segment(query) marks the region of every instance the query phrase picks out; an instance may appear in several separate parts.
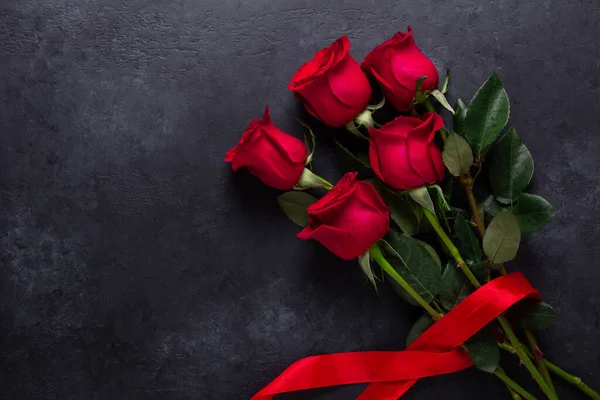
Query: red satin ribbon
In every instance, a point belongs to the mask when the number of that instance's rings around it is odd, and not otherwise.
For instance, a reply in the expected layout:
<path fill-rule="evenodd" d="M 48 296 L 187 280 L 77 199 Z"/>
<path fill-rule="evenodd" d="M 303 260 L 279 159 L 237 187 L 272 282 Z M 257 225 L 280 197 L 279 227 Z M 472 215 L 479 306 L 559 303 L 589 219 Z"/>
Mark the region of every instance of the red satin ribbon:
<path fill-rule="evenodd" d="M 272 400 L 274 395 L 287 392 L 333 386 L 363 383 L 371 383 L 359 396 L 357 400 L 395 400 L 400 397 L 421 378 L 436 375 L 454 373 L 472 366 L 472 360 L 460 345 L 513 305 L 526 297 L 540 300 L 540 294 L 521 273 L 514 273 L 493 280 L 474 292 L 423 333 L 403 351 L 390 351 L 350 352 L 308 357 L 297 361 L 250 399 L 253 400 Z"/>

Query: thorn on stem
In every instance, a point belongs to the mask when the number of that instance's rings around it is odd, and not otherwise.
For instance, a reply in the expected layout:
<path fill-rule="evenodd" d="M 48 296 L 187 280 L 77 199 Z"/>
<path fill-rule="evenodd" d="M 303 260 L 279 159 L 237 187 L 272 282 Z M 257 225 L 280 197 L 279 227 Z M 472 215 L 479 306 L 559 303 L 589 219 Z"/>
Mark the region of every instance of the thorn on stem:
<path fill-rule="evenodd" d="M 535 348 L 535 352 L 542 357 L 543 357 L 543 353 L 539 347 L 537 345 Z"/>

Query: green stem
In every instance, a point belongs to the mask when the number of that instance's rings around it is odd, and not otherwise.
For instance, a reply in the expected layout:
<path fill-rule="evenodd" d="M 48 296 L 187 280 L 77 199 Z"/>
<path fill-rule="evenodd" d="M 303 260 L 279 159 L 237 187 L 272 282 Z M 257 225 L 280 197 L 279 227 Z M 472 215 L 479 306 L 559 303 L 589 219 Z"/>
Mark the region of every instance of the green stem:
<path fill-rule="evenodd" d="M 424 102 L 424 104 L 428 111 L 435 113 L 437 113 L 437 111 L 435 107 L 429 98 L 427 98 Z M 445 143 L 447 139 L 447 134 L 446 130 L 443 126 L 439 131 L 441 137 L 443 142 Z"/>
<path fill-rule="evenodd" d="M 527 355 L 507 319 L 501 314 L 497 319 L 517 354 L 523 363 L 546 396 L 551 400 L 558 400 L 557 396 L 549 387 L 541 374 Z M 447 247 L 457 263 L 458 266 L 463 272 L 475 288 L 480 288 L 481 285 L 461 256 L 459 251 L 443 229 L 439 222 L 437 216 L 430 211 L 424 208 L 424 214 L 435 231 Z"/>
<path fill-rule="evenodd" d="M 515 391 L 509 386 L 508 385 L 506 386 L 513 400 L 522 400 L 523 398 Z"/>
<path fill-rule="evenodd" d="M 544 358 L 540 352 L 539 345 L 533 333 L 530 329 L 525 329 L 525 335 L 534 358 L 535 363 L 538 369 L 541 373 L 544 379 L 553 392 L 557 393 L 556 392 L 546 364 L 544 362 Z"/>
<path fill-rule="evenodd" d="M 429 210 L 424 208 L 423 210 L 426 217 L 442 242 L 456 261 L 458 265 L 469 280 L 475 288 L 482 287 L 478 280 L 469 268 L 462 258 L 459 251 L 448 236 L 440 224 L 438 219 L 436 215 Z"/>
<path fill-rule="evenodd" d="M 588 386 L 583 382 L 581 378 L 572 375 L 546 359 L 542 359 L 544 363 L 549 370 L 551 372 L 567 382 L 575 386 L 591 398 L 595 400 L 600 400 L 600 394 Z M 511 353 L 512 354 L 516 354 L 516 350 L 509 344 L 505 343 L 498 343 L 499 347 Z M 527 351 L 529 357 L 533 357 L 533 355 L 529 350 L 525 350 Z"/>
<path fill-rule="evenodd" d="M 460 182 L 464 189 L 466 195 L 472 212 L 474 222 L 482 239 L 485 234 L 485 229 L 484 220 L 479 211 L 478 205 L 472 189 L 472 179 L 469 172 L 468 175 L 464 177 L 459 178 Z"/>
<path fill-rule="evenodd" d="M 507 384 L 507 388 L 509 392 L 510 393 L 513 400 L 522 400 L 523 398 L 515 391 L 509 386 Z"/>
<path fill-rule="evenodd" d="M 507 386 L 511 392 L 513 399 L 518 400 L 516 399 L 521 399 L 520 395 L 521 396 L 528 400 L 538 400 L 524 389 L 516 382 L 507 376 L 503 369 L 499 366 L 494 373 L 497 377 L 501 379 Z"/>
<path fill-rule="evenodd" d="M 432 303 L 435 310 L 439 312 L 439 313 L 443 315 L 443 311 L 440 305 L 437 300 L 434 299 Z"/>
<path fill-rule="evenodd" d="M 424 104 L 427 110 L 431 112 L 437 113 L 437 111 L 435 108 L 435 107 L 429 98 L 427 98 L 424 102 Z"/>
<path fill-rule="evenodd" d="M 583 382 L 581 378 L 572 375 L 561 369 L 561 368 L 547 360 L 544 359 L 544 363 L 550 371 L 566 381 L 576 386 L 580 390 L 591 398 L 595 400 L 600 400 L 600 394 L 591 388 Z"/>
<path fill-rule="evenodd" d="M 465 177 L 461 177 L 460 181 L 465 191 L 479 235 L 482 239 L 485 235 L 485 227 L 484 220 L 480 214 L 477 202 L 472 189 L 472 180 L 469 173 Z M 525 332 L 530 348 L 533 354 L 538 369 L 542 375 L 545 381 L 551 390 L 556 393 L 554 386 L 547 367 L 544 363 L 542 355 L 539 352 L 539 347 L 536 338 L 530 330 L 526 329 Z M 508 274 L 504 264 L 500 264 L 500 272 L 503 276 Z"/>
<path fill-rule="evenodd" d="M 523 363 L 532 375 L 534 379 L 549 399 L 559 399 L 555 392 L 551 389 L 540 372 L 531 360 L 524 349 L 506 318 L 501 314 L 497 319 L 505 333 L 508 340 Z"/>
<path fill-rule="evenodd" d="M 393 279 L 430 314 L 434 320 L 438 320 L 442 318 L 443 314 L 435 310 L 405 281 L 389 263 L 384 256 L 379 245 L 375 244 L 370 249 L 369 253 L 371 258 L 379 264 L 383 270 L 385 272 Z M 496 375 L 501 379 L 502 379 L 509 388 L 521 394 L 528 400 L 537 400 L 522 388 L 515 382 L 508 378 L 502 369 L 498 367 L 499 373 L 504 376 Z M 513 397 L 515 400 L 519 398 Z"/>
<path fill-rule="evenodd" d="M 385 272 L 393 279 L 420 305 L 432 316 L 434 320 L 438 320 L 442 318 L 442 314 L 433 309 L 404 279 L 389 263 L 384 257 L 379 244 L 374 244 L 370 250 L 370 257 L 380 265 L 384 272 Z"/>
<path fill-rule="evenodd" d="M 544 362 L 544 358 L 540 352 L 539 345 L 533 333 L 530 329 L 525 329 L 524 331 L 529 345 L 530 351 L 538 369 L 541 373 L 549 387 L 556 393 L 554 386 L 547 367 Z M 505 264 L 500 264 L 500 270 L 501 275 L 507 275 L 508 273 L 504 265 Z"/>

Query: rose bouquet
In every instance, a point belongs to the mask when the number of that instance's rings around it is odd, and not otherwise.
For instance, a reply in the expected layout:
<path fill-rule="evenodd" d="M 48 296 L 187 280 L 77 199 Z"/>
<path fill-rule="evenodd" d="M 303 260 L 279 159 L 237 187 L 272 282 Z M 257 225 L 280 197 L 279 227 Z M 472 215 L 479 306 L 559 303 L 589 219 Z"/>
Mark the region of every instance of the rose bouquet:
<path fill-rule="evenodd" d="M 388 282 L 403 299 L 425 311 L 409 331 L 406 350 L 399 352 L 355 352 L 308 357 L 295 363 L 252 398 L 267 399 L 278 393 L 328 386 L 371 382 L 359 399 L 397 399 L 420 378 L 459 371 L 474 366 L 501 379 L 514 400 L 536 398 L 508 376 L 500 365 L 500 351 L 513 353 L 532 376 L 545 398 L 558 399 L 552 380 L 552 374 L 571 383 L 593 399 L 600 399 L 600 394 L 544 357 L 533 332 L 544 329 L 554 318 L 554 311 L 520 273 L 509 274 L 504 264 L 516 257 L 522 234 L 534 233 L 553 218 L 555 211 L 549 201 L 526 191 L 534 170 L 533 158 L 514 127 L 507 127 L 510 101 L 497 74 L 492 74 L 467 103 L 459 98 L 453 107 L 447 102 L 448 74 L 440 88 L 436 66 L 417 48 L 410 27 L 407 33 L 400 32 L 370 52 L 360 65 L 351 57 L 348 37 L 343 37 L 316 53 L 313 59 L 300 67 L 288 86 L 314 118 L 331 127 L 345 127 L 346 131 L 336 130 L 335 142 L 345 174 L 334 186 L 311 169 L 316 140 L 309 126 L 304 142 L 279 130 L 271 121 L 268 107 L 262 119 L 252 121 L 236 147 L 225 155 L 233 170 L 245 168 L 269 186 L 287 191 L 277 198 L 285 214 L 302 229 L 297 236 L 303 240 L 313 239 L 344 260 L 355 259 L 373 287 Z M 387 100 L 396 111 L 396 117 L 385 122 L 377 114 Z M 446 127 L 435 103 L 452 115 L 452 129 Z M 319 198 L 305 192 L 311 189 Z"/>

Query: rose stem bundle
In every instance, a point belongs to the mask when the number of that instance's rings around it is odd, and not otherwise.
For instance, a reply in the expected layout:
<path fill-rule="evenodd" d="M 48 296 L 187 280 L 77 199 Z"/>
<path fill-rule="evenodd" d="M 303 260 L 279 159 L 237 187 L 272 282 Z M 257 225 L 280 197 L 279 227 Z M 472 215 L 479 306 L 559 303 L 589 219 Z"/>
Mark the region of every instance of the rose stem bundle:
<path fill-rule="evenodd" d="M 600 400 L 600 394 L 588 386 L 579 378 L 568 373 L 544 358 L 540 351 L 536 338 L 531 330 L 525 328 L 525 334 L 530 346 L 529 356 L 534 359 L 540 371 L 551 388 L 554 389 L 549 373 L 549 370 L 561 378 L 574 385 L 590 397 L 596 400 Z M 476 225 L 479 234 L 482 238 L 485 234 L 485 228 L 482 217 L 480 214 L 477 202 L 473 193 L 472 186 L 473 180 L 469 175 L 465 179 L 460 180 L 468 199 L 473 215 L 473 219 Z M 507 275 L 508 273 L 504 265 L 502 263 L 499 269 L 500 275 Z"/>
<path fill-rule="evenodd" d="M 561 378 L 567 382 L 575 386 L 580 390 L 591 398 L 595 400 L 600 400 L 600 394 L 585 384 L 581 378 L 570 374 L 551 362 L 543 358 L 542 357 L 542 361 L 547 368 L 553 373 Z M 515 351 L 513 347 L 506 343 L 500 343 L 499 346 L 503 349 L 515 355 Z M 534 357 L 529 350 L 526 350 L 529 356 Z"/>
<path fill-rule="evenodd" d="M 483 239 L 485 232 L 485 227 L 482 216 L 480 214 L 477 202 L 472 189 L 473 180 L 470 175 L 470 173 L 465 177 L 461 177 L 460 181 L 464 189 L 473 214 L 473 220 L 476 225 L 479 236 Z M 525 329 L 525 334 L 535 361 L 538 368 L 547 383 L 552 390 L 555 390 L 548 369 L 544 363 L 542 355 L 537 341 L 533 333 L 530 329 Z M 500 265 L 500 273 L 503 275 L 507 275 L 507 271 L 503 264 Z"/>
<path fill-rule="evenodd" d="M 473 220 L 478 233 L 482 240 L 485 233 L 485 226 L 483 218 L 480 214 L 477 202 L 473 192 L 472 187 L 474 180 L 471 176 L 470 171 L 467 171 L 465 175 L 461 176 L 459 180 L 464 189 L 468 202 L 472 212 Z M 537 367 L 550 389 L 555 393 L 555 389 L 546 365 L 542 362 L 543 358 L 540 352 L 538 343 L 533 333 L 529 329 L 525 329 L 525 334 L 534 357 Z M 425 100 L 425 105 L 428 111 L 437 112 L 429 98 Z M 444 144 L 448 135 L 446 128 L 443 126 L 439 133 Z M 507 272 L 503 264 L 501 264 L 500 273 L 505 276 Z M 481 169 L 481 160 L 477 159 L 477 164 Z"/>
<path fill-rule="evenodd" d="M 600 400 L 600 394 L 595 391 L 585 384 L 581 379 L 570 374 L 551 363 L 544 358 L 541 352 L 536 337 L 530 329 L 525 329 L 524 332 L 530 348 L 528 353 L 528 357 L 534 360 L 537 367 L 549 389 L 556 393 L 554 386 L 549 373 L 550 370 L 561 378 L 576 386 L 587 395 L 596 400 Z M 472 189 L 475 178 L 471 176 L 469 170 L 465 175 L 460 177 L 459 181 L 463 187 L 470 208 L 472 212 L 473 220 L 479 236 L 483 239 L 486 231 L 483 217 L 480 213 L 478 204 Z M 465 269 L 461 268 L 475 288 L 480 287 L 479 281 L 470 271 L 466 273 Z M 424 103 L 428 111 L 436 112 L 435 108 L 428 98 Z M 448 135 L 446 128 L 443 126 L 439 133 L 444 143 Z M 501 275 L 507 275 L 508 273 L 503 263 L 499 266 L 499 271 Z M 513 346 L 510 351 L 514 354 L 519 355 Z M 477 159 L 477 165 L 481 169 L 481 160 Z M 443 227 L 439 226 L 444 235 Z M 456 254 L 460 255 L 457 249 Z M 474 280 L 469 277 L 470 274 Z M 433 217 L 438 219 L 434 214 Z M 459 265 L 460 268 L 460 263 L 456 260 Z M 501 346 L 506 350 L 506 347 Z"/>
<path fill-rule="evenodd" d="M 379 264 L 383 271 L 391 277 L 395 281 L 420 305 L 429 313 L 434 320 L 439 320 L 444 316 L 433 309 L 401 276 L 387 260 L 384 256 L 379 245 L 375 244 L 371 248 L 369 252 L 370 257 Z M 513 390 L 527 399 L 530 400 L 535 398 L 518 384 L 507 376 L 501 367 L 497 367 L 494 374 L 504 382 L 508 386 L 509 390 Z"/>
<path fill-rule="evenodd" d="M 516 353 L 546 396 L 552 400 L 557 400 L 558 397 L 546 382 L 540 372 L 528 356 L 507 319 L 502 315 L 496 318 L 509 340 Z M 480 283 L 464 261 L 459 251 L 448 236 L 440 224 L 437 216 L 427 209 L 423 208 L 424 214 L 440 238 L 455 260 L 458 266 L 463 272 L 467 278 L 476 289 L 481 287 Z"/>

